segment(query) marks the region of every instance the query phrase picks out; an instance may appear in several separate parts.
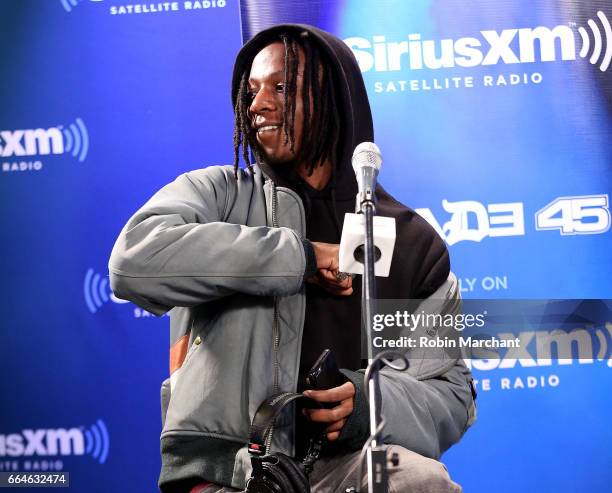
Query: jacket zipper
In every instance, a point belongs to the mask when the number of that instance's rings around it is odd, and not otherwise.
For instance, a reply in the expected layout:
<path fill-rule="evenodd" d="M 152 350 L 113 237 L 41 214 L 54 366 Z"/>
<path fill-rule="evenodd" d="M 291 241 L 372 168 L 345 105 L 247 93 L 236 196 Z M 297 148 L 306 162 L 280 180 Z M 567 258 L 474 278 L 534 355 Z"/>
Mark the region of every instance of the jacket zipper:
<path fill-rule="evenodd" d="M 280 340 L 279 313 L 278 305 L 279 303 L 278 297 L 274 296 L 274 303 L 273 328 L 273 341 L 274 363 L 273 395 L 279 392 L 279 370 L 278 351 Z M 271 201 L 272 217 L 272 226 L 276 228 L 278 227 L 277 214 L 277 192 L 275 183 L 272 180 L 272 197 Z M 273 423 L 266 439 L 266 453 L 270 453 L 270 449 L 274 427 Z"/>

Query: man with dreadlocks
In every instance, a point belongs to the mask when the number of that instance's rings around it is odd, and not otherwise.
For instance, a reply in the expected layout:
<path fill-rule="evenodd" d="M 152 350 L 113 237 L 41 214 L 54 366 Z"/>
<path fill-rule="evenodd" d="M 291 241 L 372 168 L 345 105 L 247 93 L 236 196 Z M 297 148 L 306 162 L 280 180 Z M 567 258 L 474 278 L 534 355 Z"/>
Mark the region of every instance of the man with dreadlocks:
<path fill-rule="evenodd" d="M 113 292 L 159 315 L 171 310 L 170 378 L 162 386 L 163 431 L 161 437 L 162 469 L 159 482 L 162 492 L 217 492 L 243 488 L 251 470 L 246 446 L 250 423 L 259 404 L 274 392 L 304 390 L 304 375 L 324 348 L 332 348 L 347 382 L 326 391 L 307 391 L 308 396 L 333 408 L 307 411 L 308 420 L 325 424 L 329 445 L 325 457 L 317 462 L 309 480 L 314 492 L 337 492 L 357 483 L 358 453 L 370 433 L 360 343 L 360 282 L 338 273 L 338 252 L 343 214 L 354 211 L 357 184 L 349 162 L 356 144 L 373 140 L 372 119 L 366 91 L 355 57 L 341 40 L 309 25 L 279 25 L 259 33 L 242 48 L 234 65 L 232 93 L 235 115 L 234 166 L 214 166 L 184 174 L 155 194 L 127 223 L 116 242 L 109 264 Z M 474 408 L 470 374 L 462 359 L 415 361 L 406 372 L 387 370 L 381 375 L 381 397 L 385 423 L 382 438 L 399 457 L 399 465 L 390 466 L 390 491 L 439 492 L 460 491 L 437 458 L 460 438 L 473 420 Z M 378 279 L 378 297 L 392 299 L 446 298 L 449 305 L 457 306 L 458 291 L 444 243 L 424 220 L 377 186 L 378 213 L 397 219 L 397 245 L 389 277 Z M 276 429 L 270 450 L 292 454 L 297 450 L 292 426 Z M 238 167 L 241 154 L 247 169 Z"/>

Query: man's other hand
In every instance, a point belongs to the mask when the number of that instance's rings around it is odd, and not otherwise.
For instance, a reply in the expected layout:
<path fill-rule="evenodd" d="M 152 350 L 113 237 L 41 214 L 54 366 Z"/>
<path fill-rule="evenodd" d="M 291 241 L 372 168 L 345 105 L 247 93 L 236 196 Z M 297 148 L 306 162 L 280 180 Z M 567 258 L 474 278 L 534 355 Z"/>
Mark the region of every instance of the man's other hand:
<path fill-rule="evenodd" d="M 339 270 L 339 245 L 320 242 L 311 242 L 315 254 L 318 270 L 316 275 L 306 280 L 335 295 L 347 296 L 353 294 L 352 281 L 352 277 L 349 276 L 342 280 L 338 280 L 336 276 Z"/>
<path fill-rule="evenodd" d="M 333 441 L 338 439 L 340 432 L 354 408 L 355 386 L 349 381 L 340 386 L 325 390 L 307 390 L 303 394 L 321 403 L 337 403 L 338 405 L 330 409 L 305 409 L 304 414 L 310 421 L 329 424 L 326 429 L 326 436 L 329 441 Z"/>

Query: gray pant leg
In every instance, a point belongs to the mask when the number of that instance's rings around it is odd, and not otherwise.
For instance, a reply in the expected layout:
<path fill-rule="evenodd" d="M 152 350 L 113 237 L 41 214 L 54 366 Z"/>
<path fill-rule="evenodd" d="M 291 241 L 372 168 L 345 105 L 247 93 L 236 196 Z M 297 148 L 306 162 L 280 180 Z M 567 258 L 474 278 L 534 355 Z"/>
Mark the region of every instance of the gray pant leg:
<path fill-rule="evenodd" d="M 389 493 L 462 493 L 462 488 L 450 479 L 447 469 L 441 462 L 425 457 L 399 446 L 390 445 L 387 451 L 388 457 L 397 452 L 399 459 L 398 467 L 388 463 L 389 483 Z M 345 493 L 346 489 L 352 486 L 357 486 L 357 477 L 359 473 L 359 461 L 360 451 L 348 454 L 321 459 L 315 463 L 310 479 L 312 493 Z M 202 493 L 225 493 L 241 491 L 230 488 L 210 485 L 203 489 Z M 366 492 L 367 471 L 364 464 L 361 491 Z"/>
<path fill-rule="evenodd" d="M 389 479 L 389 493 L 462 493 L 461 487 L 450 479 L 448 472 L 445 466 L 438 461 L 424 457 L 416 453 L 399 446 L 391 445 L 387 449 L 388 457 L 393 453 L 397 453 L 399 457 L 399 466 L 388 465 Z M 310 480 L 313 493 L 344 493 L 347 488 L 356 485 L 359 466 L 359 451 L 348 454 L 320 460 L 315 464 Z M 361 483 L 361 491 L 366 492 L 366 478 L 367 472 L 364 464 L 364 476 Z"/>

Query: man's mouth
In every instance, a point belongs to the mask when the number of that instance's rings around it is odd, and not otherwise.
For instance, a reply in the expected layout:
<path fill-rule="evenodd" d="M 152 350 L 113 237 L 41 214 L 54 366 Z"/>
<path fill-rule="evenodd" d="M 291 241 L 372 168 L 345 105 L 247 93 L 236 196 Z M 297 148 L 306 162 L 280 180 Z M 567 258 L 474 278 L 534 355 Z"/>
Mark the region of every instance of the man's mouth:
<path fill-rule="evenodd" d="M 264 125 L 266 126 L 262 126 L 257 129 L 257 133 L 260 134 L 266 132 L 274 131 L 282 127 L 279 125 Z"/>

